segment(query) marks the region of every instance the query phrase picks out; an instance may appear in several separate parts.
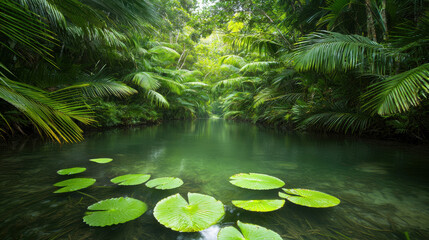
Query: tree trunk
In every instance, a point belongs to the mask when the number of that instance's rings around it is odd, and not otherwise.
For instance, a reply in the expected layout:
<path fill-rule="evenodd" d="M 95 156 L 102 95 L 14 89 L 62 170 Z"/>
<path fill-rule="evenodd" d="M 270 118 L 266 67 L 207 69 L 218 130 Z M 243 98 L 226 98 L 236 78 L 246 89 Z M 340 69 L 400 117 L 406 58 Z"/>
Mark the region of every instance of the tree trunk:
<path fill-rule="evenodd" d="M 368 37 L 374 41 L 377 41 L 376 33 L 375 29 L 374 22 L 371 9 L 371 0 L 365 0 L 365 4 L 367 16 L 367 31 Z"/>
<path fill-rule="evenodd" d="M 382 19 L 384 30 L 383 39 L 386 40 L 387 40 L 388 34 L 387 18 L 386 15 L 386 0 L 382 0 L 382 6 L 381 13 Z"/>

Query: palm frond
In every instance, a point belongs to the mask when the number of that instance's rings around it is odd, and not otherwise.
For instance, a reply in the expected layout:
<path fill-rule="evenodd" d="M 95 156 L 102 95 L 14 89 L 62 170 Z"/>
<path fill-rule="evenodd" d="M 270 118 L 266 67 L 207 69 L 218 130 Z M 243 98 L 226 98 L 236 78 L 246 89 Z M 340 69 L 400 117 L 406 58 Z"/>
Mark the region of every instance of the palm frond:
<path fill-rule="evenodd" d="M 165 97 L 161 94 L 157 92 L 154 90 L 148 90 L 147 93 L 148 97 L 151 101 L 156 103 L 159 107 L 163 107 L 168 108 L 169 106 L 169 104 Z"/>
<path fill-rule="evenodd" d="M 124 79 L 129 80 L 130 80 L 135 84 L 147 90 L 154 90 L 158 89 L 161 85 L 161 83 L 154 77 L 154 73 L 150 72 L 138 72 L 129 75 Z"/>
<path fill-rule="evenodd" d="M 244 49 L 250 52 L 253 51 L 259 52 L 261 55 L 266 54 L 264 55 L 274 54 L 283 46 L 276 41 L 270 38 L 276 38 L 272 35 L 250 34 L 242 34 L 244 35 L 236 34 L 228 34 L 224 36 L 224 41 L 230 45 L 232 49 Z"/>
<path fill-rule="evenodd" d="M 237 68 L 242 68 L 246 63 L 246 61 L 241 57 L 237 55 L 225 55 L 220 58 L 220 62 L 221 66 L 223 64 L 231 65 Z"/>
<path fill-rule="evenodd" d="M 0 35 L 3 35 L 12 40 L 30 49 L 34 52 L 42 57 L 48 62 L 55 66 L 51 52 L 51 50 L 48 46 L 48 44 L 52 44 L 56 42 L 54 35 L 42 21 L 34 14 L 15 2 L 10 0 L 0 1 L 0 9 L 3 9 L 0 13 Z M 6 41 L 0 41 L 0 45 L 2 45 L 16 54 L 22 57 L 20 54 L 10 48 Z"/>
<path fill-rule="evenodd" d="M 387 78 L 370 86 L 369 90 L 362 96 L 366 103 L 363 106 L 364 109 L 369 110 L 380 115 L 389 115 L 408 111 L 412 107 L 419 106 L 423 98 L 427 98 L 427 94 L 429 94 L 429 62 L 420 66 L 410 70 Z"/>
<path fill-rule="evenodd" d="M 264 72 L 280 66 L 280 63 L 275 61 L 266 61 L 262 62 L 255 62 L 249 63 L 243 66 L 240 70 L 240 72 L 245 73 L 251 73 Z"/>
<path fill-rule="evenodd" d="M 40 134 L 44 134 L 53 139 L 59 142 L 75 142 L 83 140 L 82 131 L 79 127 L 73 120 L 74 119 L 88 125 L 93 122 L 92 113 L 87 105 L 79 101 L 80 91 L 70 91 L 66 94 L 59 92 L 48 93 L 34 87 L 7 79 L 1 76 L 2 80 L 0 86 L 0 98 L 12 105 L 25 115 L 33 124 Z"/>
<path fill-rule="evenodd" d="M 364 114 L 360 113 L 342 112 L 324 112 L 312 114 L 306 118 L 303 122 L 299 123 L 300 127 L 310 128 L 323 129 L 327 131 L 331 131 L 343 133 L 361 133 L 366 130 L 371 126 L 373 120 L 372 120 L 371 116 Z"/>
<path fill-rule="evenodd" d="M 171 48 L 163 46 L 158 46 L 151 48 L 148 52 L 152 54 L 162 55 L 163 56 L 167 58 L 177 59 L 180 58 L 180 54 L 175 50 Z"/>
<path fill-rule="evenodd" d="M 216 82 L 212 88 L 213 92 L 214 91 L 219 88 L 224 87 L 240 87 L 245 83 L 249 83 L 253 84 L 260 81 L 262 79 L 255 77 L 239 77 L 235 78 L 231 78 Z"/>
<path fill-rule="evenodd" d="M 228 111 L 223 114 L 224 119 L 234 119 L 240 116 L 241 115 L 245 114 L 244 113 L 243 111 Z"/>
<path fill-rule="evenodd" d="M 307 35 L 303 40 L 299 42 L 294 56 L 292 57 L 295 67 L 298 71 L 304 71 L 313 70 L 319 72 L 330 73 L 336 71 L 344 71 L 359 68 L 363 71 L 368 71 L 380 73 L 386 72 L 394 63 L 394 56 L 387 48 L 380 44 L 365 37 L 357 35 L 346 35 L 334 32 L 322 31 Z"/>

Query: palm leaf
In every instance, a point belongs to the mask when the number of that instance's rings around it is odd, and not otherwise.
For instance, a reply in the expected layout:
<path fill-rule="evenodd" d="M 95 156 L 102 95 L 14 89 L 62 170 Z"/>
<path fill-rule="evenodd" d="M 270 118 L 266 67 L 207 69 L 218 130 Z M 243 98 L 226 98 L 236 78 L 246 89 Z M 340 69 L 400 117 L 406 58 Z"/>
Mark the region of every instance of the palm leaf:
<path fill-rule="evenodd" d="M 33 124 L 40 134 L 44 134 L 53 139 L 59 142 L 75 142 L 83 140 L 82 131 L 73 119 L 77 120 L 86 124 L 93 123 L 92 114 L 88 106 L 77 100 L 80 95 L 79 91 L 72 93 L 63 94 L 62 92 L 47 93 L 37 88 L 1 77 L 2 79 L 0 86 L 0 98 L 12 105 L 25 115 Z"/>
<path fill-rule="evenodd" d="M 387 48 L 380 44 L 365 37 L 357 35 L 346 35 L 334 32 L 322 31 L 307 35 L 303 40 L 299 42 L 295 54 L 292 58 L 296 69 L 299 71 L 306 71 L 313 70 L 319 72 L 330 73 L 336 71 L 347 71 L 351 69 L 360 68 L 365 71 L 377 72 L 381 73 L 386 72 L 393 63 L 394 58 L 393 54 Z"/>
<path fill-rule="evenodd" d="M 35 14 L 27 10 L 15 2 L 10 0 L 0 1 L 0 9 L 3 9 L 0 13 L 0 35 L 3 35 L 12 40 L 27 47 L 37 54 L 43 57 L 48 62 L 55 66 L 51 52 L 51 49 L 46 45 L 49 44 L 55 43 L 55 39 L 52 32 L 48 30 L 47 25 L 42 22 Z M 1 41 L 0 45 L 2 45 L 16 54 L 22 57 L 23 56 L 10 48 L 6 41 Z"/>
<path fill-rule="evenodd" d="M 249 63 L 243 66 L 240 70 L 240 72 L 245 73 L 249 73 L 264 72 L 276 67 L 278 67 L 280 64 L 278 62 L 274 61 L 266 61 L 262 62 L 255 62 Z"/>
<path fill-rule="evenodd" d="M 220 62 L 221 66 L 223 64 L 231 65 L 237 68 L 242 68 L 246 63 L 246 61 L 241 57 L 237 55 L 225 55 L 220 58 Z"/>
<path fill-rule="evenodd" d="M 363 98 L 366 102 L 363 107 L 365 109 L 370 110 L 374 113 L 378 113 L 380 115 L 389 115 L 408 111 L 412 107 L 419 106 L 423 98 L 425 98 L 429 92 L 429 62 L 420 66 L 410 70 L 387 78 L 370 86 L 369 90 L 363 95 Z"/>
<path fill-rule="evenodd" d="M 169 103 L 168 102 L 163 95 L 153 90 L 148 90 L 147 92 L 149 100 L 150 98 L 151 100 L 151 101 L 156 103 L 158 106 L 167 108 L 169 107 Z"/>
<path fill-rule="evenodd" d="M 240 87 L 245 83 L 249 83 L 253 84 L 256 82 L 260 81 L 262 79 L 255 77 L 236 77 L 238 78 L 233 78 L 222 80 L 216 83 L 212 88 L 213 91 L 221 87 Z"/>

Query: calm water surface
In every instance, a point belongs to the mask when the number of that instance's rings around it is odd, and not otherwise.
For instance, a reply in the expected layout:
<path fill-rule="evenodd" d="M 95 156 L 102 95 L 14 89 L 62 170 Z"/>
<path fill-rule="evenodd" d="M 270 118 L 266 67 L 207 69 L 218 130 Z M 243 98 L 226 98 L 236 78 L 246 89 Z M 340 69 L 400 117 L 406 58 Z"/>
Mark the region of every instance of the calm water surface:
<path fill-rule="evenodd" d="M 220 120 L 200 120 L 191 122 L 176 121 L 153 127 L 109 131 L 88 136 L 85 142 L 71 145 L 41 144 L 24 144 L 0 148 L 0 239 L 143 239 L 214 240 L 220 228 L 234 224 L 237 220 L 260 225 L 278 232 L 284 239 L 312 240 L 319 239 L 381 239 L 385 240 L 406 239 L 405 234 L 409 234 L 411 240 L 429 239 L 429 162 L 427 146 L 417 146 L 389 142 L 279 133 L 272 130 L 260 129 L 247 123 L 233 123 Z M 230 176 L 242 172 L 252 172 L 269 174 L 285 180 L 287 188 L 307 188 L 322 191 L 339 197 L 342 201 L 339 206 L 327 209 L 311 209 L 287 203 L 282 209 L 269 213 L 252 213 L 232 207 L 231 200 L 250 199 L 277 199 L 277 191 L 254 191 L 236 188 L 227 181 Z M 96 178 L 97 182 L 91 187 L 81 191 L 99 200 L 115 197 L 130 196 L 148 203 L 149 210 L 140 218 L 127 223 L 105 228 L 90 227 L 81 221 L 87 207 L 97 201 L 79 193 L 54 194 L 53 183 L 70 178 L 55 174 L 59 168 L 86 167 L 88 171 L 75 176 Z M 225 204 L 226 214 L 220 223 L 202 232 L 196 233 L 178 233 L 165 228 L 154 219 L 152 209 L 160 199 L 179 192 L 184 196 L 188 191 L 211 195 Z M 149 189 L 143 185 L 132 187 L 116 187 L 108 181 L 115 176 L 129 173 L 149 173 L 152 178 L 170 176 L 182 178 L 185 183 L 181 188 L 165 191 Z M 99 157 L 110 157 L 114 159 L 110 164 L 96 164 L 87 160 Z"/>

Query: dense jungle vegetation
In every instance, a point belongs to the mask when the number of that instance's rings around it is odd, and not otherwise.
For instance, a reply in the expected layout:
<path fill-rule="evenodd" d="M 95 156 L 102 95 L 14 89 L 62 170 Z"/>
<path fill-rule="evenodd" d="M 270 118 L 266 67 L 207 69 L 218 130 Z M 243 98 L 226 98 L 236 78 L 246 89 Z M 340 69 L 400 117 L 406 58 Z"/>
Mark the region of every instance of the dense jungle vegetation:
<path fill-rule="evenodd" d="M 429 1 L 423 0 L 166 0 L 1 0 L 0 5 L 0 132 L 2 138 L 7 139 L 36 132 L 46 138 L 61 142 L 76 142 L 83 139 L 83 131 L 87 126 L 104 127 L 150 123 L 174 119 L 190 119 L 215 115 L 229 119 L 244 120 L 291 129 L 402 138 L 416 140 L 427 140 L 429 128 L 429 60 Z"/>

